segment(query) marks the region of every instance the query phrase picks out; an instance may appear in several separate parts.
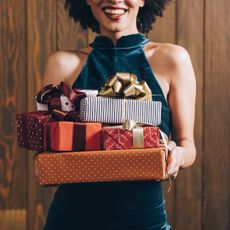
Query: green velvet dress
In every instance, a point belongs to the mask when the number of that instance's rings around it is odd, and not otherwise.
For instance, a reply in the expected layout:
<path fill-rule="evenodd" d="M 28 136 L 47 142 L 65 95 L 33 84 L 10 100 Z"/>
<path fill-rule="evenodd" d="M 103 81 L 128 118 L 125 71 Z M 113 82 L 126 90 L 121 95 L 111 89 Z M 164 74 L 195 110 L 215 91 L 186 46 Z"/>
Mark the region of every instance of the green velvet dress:
<path fill-rule="evenodd" d="M 170 226 L 167 223 L 164 195 L 162 189 L 162 183 L 158 181 L 128 181 L 124 182 L 82 183 L 61 185 L 57 191 L 50 208 L 44 230 L 56 230 L 60 229 L 67 230 L 169 230 Z M 93 49 L 89 55 L 76 81 L 74 83 L 72 87 L 86 89 L 99 89 L 105 83 L 109 76 L 113 75 L 118 72 L 127 72 L 135 74 L 138 78 L 138 81 L 145 80 L 152 91 L 154 100 L 162 101 L 162 120 L 160 126 L 161 130 L 169 135 L 171 127 L 170 122 L 170 110 L 162 91 L 146 58 L 143 49 L 144 45 L 150 41 L 141 34 L 133 34 L 119 38 L 115 46 L 110 38 L 103 36 L 97 36 L 93 43 L 90 44 Z"/>

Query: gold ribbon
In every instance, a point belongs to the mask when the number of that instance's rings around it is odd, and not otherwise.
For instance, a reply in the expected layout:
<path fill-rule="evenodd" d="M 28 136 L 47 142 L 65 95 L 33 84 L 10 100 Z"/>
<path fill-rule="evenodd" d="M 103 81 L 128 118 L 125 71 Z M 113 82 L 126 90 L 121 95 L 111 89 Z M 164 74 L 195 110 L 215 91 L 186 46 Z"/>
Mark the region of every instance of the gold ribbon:
<path fill-rule="evenodd" d="M 145 81 L 138 82 L 137 79 L 136 75 L 128 73 L 117 73 L 109 79 L 101 89 L 98 94 L 100 96 L 110 97 L 121 98 L 127 98 L 139 100 L 143 100 L 152 101 L 152 93 L 149 87 Z"/>
<path fill-rule="evenodd" d="M 141 127 L 142 124 L 139 125 L 134 121 L 130 119 L 127 119 L 123 124 L 123 129 L 130 131 L 131 129 L 133 132 L 133 148 L 144 148 L 144 131 L 143 127 Z"/>
<path fill-rule="evenodd" d="M 160 132 L 160 134 L 162 138 L 162 142 L 165 148 L 165 154 L 166 168 L 166 172 L 167 178 L 165 178 L 169 180 L 169 185 L 167 193 L 169 193 L 171 189 L 172 185 L 172 180 L 169 174 L 167 167 L 168 165 L 167 166 L 168 151 L 169 153 L 168 148 L 168 141 L 169 141 L 167 136 L 163 131 L 159 130 Z"/>
<path fill-rule="evenodd" d="M 143 127 L 139 126 L 135 121 L 127 119 L 122 125 L 111 126 L 107 126 L 104 128 L 122 128 L 129 131 L 133 130 L 133 148 L 143 148 L 144 146 L 144 131 Z"/>
<path fill-rule="evenodd" d="M 144 129 L 141 127 L 135 127 L 133 130 L 133 148 L 144 148 Z"/>

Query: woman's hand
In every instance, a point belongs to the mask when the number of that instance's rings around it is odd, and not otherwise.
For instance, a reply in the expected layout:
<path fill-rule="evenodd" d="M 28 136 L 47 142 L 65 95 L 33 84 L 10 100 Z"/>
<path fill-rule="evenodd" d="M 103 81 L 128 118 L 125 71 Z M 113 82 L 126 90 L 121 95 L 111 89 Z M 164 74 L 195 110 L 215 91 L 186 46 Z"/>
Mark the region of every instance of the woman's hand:
<path fill-rule="evenodd" d="M 167 165 L 167 169 L 169 176 L 171 179 L 175 179 L 181 166 L 184 164 L 185 160 L 185 148 L 183 147 L 177 146 L 175 142 L 174 141 L 170 141 L 168 144 L 168 154 Z"/>

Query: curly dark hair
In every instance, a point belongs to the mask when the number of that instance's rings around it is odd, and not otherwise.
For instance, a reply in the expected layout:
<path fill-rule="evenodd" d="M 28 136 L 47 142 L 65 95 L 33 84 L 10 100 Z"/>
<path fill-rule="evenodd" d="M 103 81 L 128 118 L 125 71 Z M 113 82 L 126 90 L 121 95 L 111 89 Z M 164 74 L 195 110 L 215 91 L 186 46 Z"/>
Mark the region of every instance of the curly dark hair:
<path fill-rule="evenodd" d="M 69 12 L 69 16 L 73 18 L 75 22 L 80 22 L 81 27 L 84 29 L 91 28 L 93 32 L 99 33 L 100 31 L 99 24 L 93 15 L 90 7 L 86 2 L 86 0 L 65 0 L 65 7 Z M 145 33 L 152 29 L 152 25 L 155 21 L 157 16 L 163 16 L 163 11 L 165 7 L 171 0 L 145 0 L 145 5 L 141 8 L 140 9 L 137 16 L 137 28 L 139 32 L 144 33 Z"/>

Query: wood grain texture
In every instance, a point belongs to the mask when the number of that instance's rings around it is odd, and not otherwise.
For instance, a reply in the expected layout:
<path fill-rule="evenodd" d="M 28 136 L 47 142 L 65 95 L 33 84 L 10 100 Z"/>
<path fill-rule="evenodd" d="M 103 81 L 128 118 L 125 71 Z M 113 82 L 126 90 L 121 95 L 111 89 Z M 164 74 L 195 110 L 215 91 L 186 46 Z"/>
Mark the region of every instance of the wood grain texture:
<path fill-rule="evenodd" d="M 163 18 L 158 18 L 155 25 L 154 24 L 153 30 L 150 31 L 147 36 L 151 41 L 160 42 L 167 42 L 175 44 L 176 42 L 176 3 L 171 3 L 173 4 L 168 5 L 164 13 L 164 14 Z M 168 194 L 168 190 L 169 184 L 167 183 L 163 183 L 164 190 L 166 202 L 166 208 L 168 217 L 168 221 L 171 226 L 174 227 L 175 223 L 174 222 L 174 212 L 175 214 L 174 206 L 175 188 L 175 184 L 173 181 L 172 185 L 171 190 Z"/>
<path fill-rule="evenodd" d="M 27 49 L 27 80 L 28 88 L 27 86 L 28 96 L 28 110 L 30 111 L 34 110 L 35 101 L 34 98 L 37 92 L 41 87 L 41 82 L 47 58 L 50 53 L 56 50 L 56 14 L 57 4 L 56 0 L 40 0 L 38 1 L 27 1 L 27 34 L 28 38 Z M 34 172 L 34 162 L 33 157 L 34 153 L 28 150 L 28 177 L 29 181 L 28 194 L 28 224 L 27 228 L 31 230 L 42 229 L 44 223 L 44 219 L 38 222 L 38 216 L 39 216 L 37 207 L 39 206 L 46 217 L 50 203 L 52 199 L 54 193 L 53 189 L 42 188 L 35 183 Z"/>
<path fill-rule="evenodd" d="M 175 207 L 176 212 L 175 217 L 175 225 L 174 229 L 177 230 L 183 229 L 184 230 L 197 230 L 195 229 L 210 230 L 208 229 L 202 229 L 201 226 L 202 221 L 201 217 L 202 217 L 201 213 L 201 209 L 199 207 L 201 202 L 199 200 L 195 199 L 184 199 L 186 200 L 181 199 L 180 200 L 176 200 L 175 203 L 176 209 Z M 179 213 L 176 211 L 179 210 Z"/>
<path fill-rule="evenodd" d="M 23 82 L 26 82 L 26 72 L 25 67 L 26 63 L 25 46 L 25 18 L 21 16 L 25 14 L 25 7 L 24 2 L 20 2 L 16 0 L 6 1 L 8 0 L 1 0 L 0 3 L 0 79 L 0 87 L 0 203 L 1 215 L 8 215 L 7 211 L 3 210 L 16 208 L 21 209 L 25 209 L 27 205 L 26 194 L 26 156 L 25 151 L 17 149 L 16 128 L 16 122 L 15 115 L 25 110 L 26 106 L 25 100 L 26 96 L 26 87 Z M 7 222 L 6 220 L 3 226 L 8 226 Z"/>
<path fill-rule="evenodd" d="M 164 42 L 175 43 L 176 33 L 176 1 L 174 1 L 174 2 L 168 5 L 165 10 L 162 19 L 161 17 L 157 18 L 156 24 L 154 24 L 153 29 L 148 34 L 148 38 L 153 41 L 158 42 Z"/>
<path fill-rule="evenodd" d="M 81 28 L 79 23 L 75 23 L 73 19 L 72 19 L 68 16 L 68 12 L 64 7 L 64 1 L 62 0 L 58 0 L 57 3 L 58 3 L 57 20 L 57 49 L 60 50 L 76 50 L 77 48 L 84 47 L 87 45 L 87 31 L 86 31 L 82 29 Z"/>
<path fill-rule="evenodd" d="M 206 33 L 205 40 L 205 98 L 204 111 L 205 115 L 204 128 L 204 143 L 203 172 L 203 184 L 204 188 L 203 199 L 203 229 L 214 230 L 225 230 L 230 229 L 230 171 L 230 146 L 229 142 L 230 138 L 230 120 L 229 116 L 230 112 L 230 96 L 229 92 L 230 86 L 229 76 L 230 56 L 230 22 L 229 17 L 230 1 L 226 0 L 214 1 L 216 0 L 209 0 L 206 6 L 206 12 L 205 19 L 206 23 L 205 32 Z"/>
<path fill-rule="evenodd" d="M 191 1 L 175 0 L 175 4 L 170 4 L 163 18 L 158 19 L 153 31 L 147 35 L 152 41 L 177 43 L 185 47 L 190 54 L 195 71 L 197 82 L 197 91 L 195 137 L 198 156 L 195 165 L 190 169 L 181 171 L 169 194 L 167 194 L 168 182 L 164 183 L 165 196 L 169 222 L 175 230 L 225 230 L 230 229 L 230 184 L 229 180 L 230 172 L 229 158 L 230 122 L 229 116 L 230 110 L 230 86 L 228 65 L 230 67 L 230 21 L 228 17 L 230 6 L 230 0 L 195 0 Z M 41 80 L 47 56 L 53 51 L 60 50 L 72 50 L 85 46 L 94 39 L 95 34 L 90 31 L 84 31 L 68 17 L 68 13 L 64 10 L 64 0 L 34 0 L 30 1 L 22 0 L 0 0 L 0 138 L 0 230 L 41 230 L 44 224 L 49 206 L 56 188 L 46 188 L 38 186 L 35 182 L 34 171 L 33 152 L 17 148 L 16 137 L 15 114 L 34 109 L 34 97 L 41 84 Z"/>
<path fill-rule="evenodd" d="M 27 212 L 26 209 L 16 209 L 12 210 L 8 210 L 0 211 L 0 222 L 1 230 L 27 230 L 26 225 L 26 216 Z"/>
<path fill-rule="evenodd" d="M 44 1 L 46 0 L 41 0 L 37 1 L 27 1 L 27 33 L 28 39 L 27 46 L 27 70 L 28 96 L 28 109 L 30 110 L 35 109 L 34 97 L 41 86 L 42 75 L 44 71 L 45 66 L 47 57 L 51 52 L 56 50 L 56 1 L 54 0 Z"/>
<path fill-rule="evenodd" d="M 202 191 L 202 176 L 201 172 L 202 164 L 202 159 L 201 159 L 203 147 L 203 99 L 204 95 L 203 86 L 204 79 L 203 72 L 204 68 L 203 59 L 204 58 L 203 53 L 204 49 L 203 45 L 204 31 L 204 1 L 198 0 L 189 1 L 177 0 L 177 44 L 178 44 L 186 48 L 190 55 L 193 65 L 196 77 L 197 85 L 196 111 L 195 130 L 195 140 L 197 151 L 197 155 L 196 162 L 193 167 L 180 172 L 176 185 L 175 218 L 175 226 L 176 230 L 184 229 L 193 230 L 193 229 L 200 230 L 202 229 L 201 223 Z M 186 206 L 186 211 L 182 208 Z"/>

